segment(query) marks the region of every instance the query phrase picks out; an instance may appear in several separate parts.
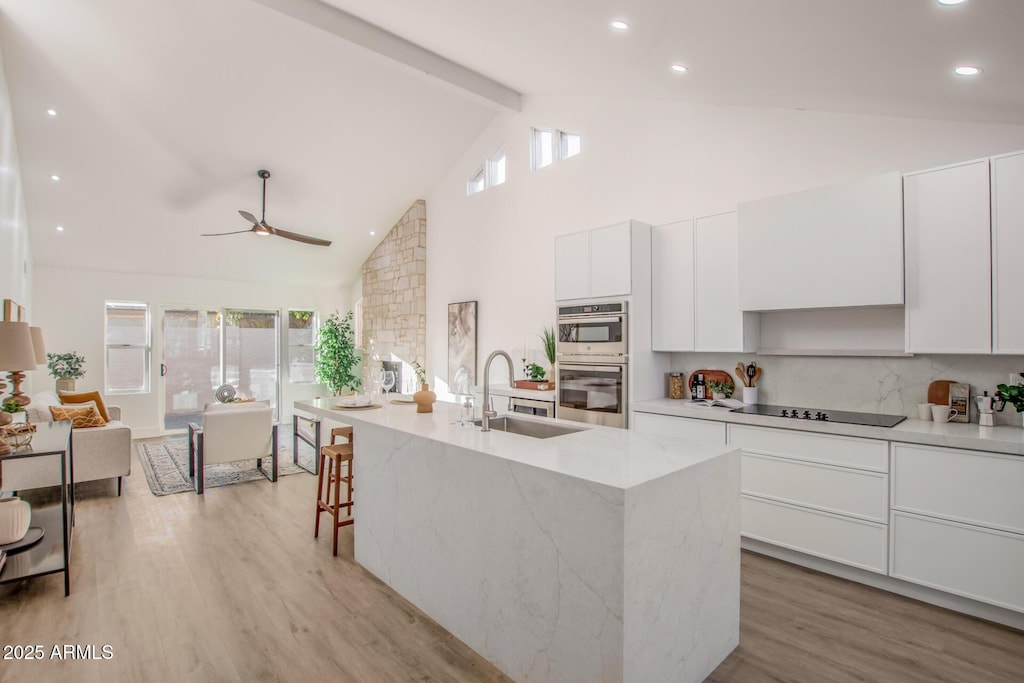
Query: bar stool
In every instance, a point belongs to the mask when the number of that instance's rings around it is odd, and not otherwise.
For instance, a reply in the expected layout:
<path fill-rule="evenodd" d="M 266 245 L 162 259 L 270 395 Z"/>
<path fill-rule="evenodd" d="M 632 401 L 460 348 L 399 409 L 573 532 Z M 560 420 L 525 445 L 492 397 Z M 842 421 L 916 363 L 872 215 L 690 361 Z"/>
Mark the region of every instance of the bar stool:
<path fill-rule="evenodd" d="M 318 538 L 321 512 L 328 512 L 333 518 L 333 555 L 337 557 L 338 545 L 338 528 L 353 524 L 352 510 L 353 504 L 353 427 L 334 427 L 331 431 L 331 443 L 322 447 L 320 453 L 320 464 L 318 478 L 318 493 L 314 537 Z M 342 484 L 346 484 L 347 498 L 342 501 L 340 496 Z M 347 508 L 349 513 L 347 518 L 339 519 L 342 508 Z M 348 442 L 339 444 L 335 443 L 338 437 L 344 437 Z M 342 470 L 343 462 L 346 467 L 343 475 Z M 328 484 L 324 492 L 324 481 Z"/>

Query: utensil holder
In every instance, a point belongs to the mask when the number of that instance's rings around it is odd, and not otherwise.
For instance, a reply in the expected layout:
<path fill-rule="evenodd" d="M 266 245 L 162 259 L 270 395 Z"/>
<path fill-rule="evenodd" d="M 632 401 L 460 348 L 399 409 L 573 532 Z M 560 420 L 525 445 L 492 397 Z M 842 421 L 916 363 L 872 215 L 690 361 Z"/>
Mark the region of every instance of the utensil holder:
<path fill-rule="evenodd" d="M 751 387 L 743 386 L 742 389 L 742 403 L 750 405 L 758 403 L 758 391 L 757 387 Z"/>

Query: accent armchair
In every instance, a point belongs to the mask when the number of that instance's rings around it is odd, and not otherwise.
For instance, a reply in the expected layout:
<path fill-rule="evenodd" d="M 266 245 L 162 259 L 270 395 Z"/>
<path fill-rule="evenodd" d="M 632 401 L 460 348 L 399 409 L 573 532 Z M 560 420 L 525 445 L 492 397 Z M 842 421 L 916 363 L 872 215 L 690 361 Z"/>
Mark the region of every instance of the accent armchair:
<path fill-rule="evenodd" d="M 194 478 L 196 494 L 204 494 L 204 469 L 207 465 L 255 459 L 258 470 L 272 482 L 276 482 L 278 477 L 278 427 L 273 422 L 273 409 L 265 402 L 209 404 L 205 407 L 202 426 L 194 423 L 189 423 L 189 475 Z M 271 458 L 272 466 L 269 472 L 263 468 L 263 458 Z"/>

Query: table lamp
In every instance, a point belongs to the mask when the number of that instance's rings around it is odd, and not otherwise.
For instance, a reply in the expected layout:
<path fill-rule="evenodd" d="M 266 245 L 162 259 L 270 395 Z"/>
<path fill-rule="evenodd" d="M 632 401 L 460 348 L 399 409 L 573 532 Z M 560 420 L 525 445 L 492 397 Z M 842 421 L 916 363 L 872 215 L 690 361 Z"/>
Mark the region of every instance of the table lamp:
<path fill-rule="evenodd" d="M 33 370 L 37 365 L 37 356 L 34 348 L 32 333 L 28 322 L 2 321 L 0 325 L 0 371 L 8 371 L 8 380 L 12 386 L 12 392 L 11 397 L 23 407 L 30 403 L 30 398 L 21 392 L 20 385 L 25 378 L 24 369 Z M 6 386 L 0 381 L 0 397 Z"/>

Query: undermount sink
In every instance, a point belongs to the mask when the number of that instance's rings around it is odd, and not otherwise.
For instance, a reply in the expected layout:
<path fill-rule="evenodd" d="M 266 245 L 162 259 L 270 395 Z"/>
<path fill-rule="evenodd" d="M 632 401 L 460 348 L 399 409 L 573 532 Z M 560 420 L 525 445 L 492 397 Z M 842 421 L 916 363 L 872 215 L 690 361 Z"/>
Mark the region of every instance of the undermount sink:
<path fill-rule="evenodd" d="M 582 431 L 582 428 L 569 427 L 562 425 L 520 419 L 513 417 L 504 416 L 489 419 L 490 430 L 524 435 L 536 438 L 550 438 Z M 480 426 L 482 421 L 478 419 L 473 424 Z"/>

